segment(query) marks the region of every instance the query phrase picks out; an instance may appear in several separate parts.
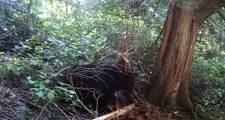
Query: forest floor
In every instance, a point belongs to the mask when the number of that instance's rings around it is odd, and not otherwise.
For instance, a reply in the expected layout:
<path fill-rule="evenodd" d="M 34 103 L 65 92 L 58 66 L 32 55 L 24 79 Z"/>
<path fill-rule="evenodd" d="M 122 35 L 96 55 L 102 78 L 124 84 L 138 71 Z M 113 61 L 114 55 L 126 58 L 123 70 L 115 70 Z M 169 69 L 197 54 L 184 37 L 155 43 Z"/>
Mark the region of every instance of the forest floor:
<path fill-rule="evenodd" d="M 8 81 L 1 84 L 0 89 L 0 120 L 85 120 L 89 119 L 87 115 L 82 115 L 78 113 L 74 113 L 67 111 L 67 107 L 61 105 L 56 102 L 53 102 L 45 100 L 40 100 L 34 99 L 35 95 L 28 91 L 23 88 L 19 82 L 12 81 Z M 150 104 L 144 100 L 138 100 L 139 102 L 134 103 L 124 107 L 120 109 L 110 113 L 96 117 L 94 120 L 186 120 L 190 119 L 181 112 L 173 110 L 166 109 L 166 108 L 162 109 L 159 107 Z"/>

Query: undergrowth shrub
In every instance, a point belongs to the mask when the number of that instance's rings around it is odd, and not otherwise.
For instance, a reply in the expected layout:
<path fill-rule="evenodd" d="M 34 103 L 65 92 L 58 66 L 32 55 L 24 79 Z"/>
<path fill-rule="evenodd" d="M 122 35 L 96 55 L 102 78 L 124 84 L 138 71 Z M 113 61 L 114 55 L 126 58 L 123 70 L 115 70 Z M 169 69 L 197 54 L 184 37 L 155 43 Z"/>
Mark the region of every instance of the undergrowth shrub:
<path fill-rule="evenodd" d="M 196 105 L 196 109 L 197 113 L 201 118 L 206 119 L 216 119 L 221 120 L 225 118 L 225 67 L 225 63 L 224 59 L 219 58 L 207 59 L 203 58 L 205 57 L 199 57 L 194 60 L 192 71 L 192 87 L 195 90 L 191 90 L 192 92 L 191 96 L 194 101 Z"/>

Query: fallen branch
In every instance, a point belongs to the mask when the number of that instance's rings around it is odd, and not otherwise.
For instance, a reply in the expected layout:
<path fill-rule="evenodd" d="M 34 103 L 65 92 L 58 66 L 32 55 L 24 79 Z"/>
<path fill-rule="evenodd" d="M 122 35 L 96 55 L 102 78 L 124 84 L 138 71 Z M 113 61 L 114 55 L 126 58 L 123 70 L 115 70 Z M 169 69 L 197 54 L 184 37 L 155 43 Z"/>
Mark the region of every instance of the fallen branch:
<path fill-rule="evenodd" d="M 107 114 L 103 116 L 98 117 L 92 120 L 112 120 L 119 117 L 120 116 L 126 115 L 127 114 L 134 109 L 135 109 L 135 105 L 137 104 L 132 104 L 130 105 L 125 107 L 111 113 Z"/>
<path fill-rule="evenodd" d="M 10 108 L 11 111 L 21 120 L 26 120 L 22 118 L 11 106 L 6 103 L 2 103 L 5 105 L 9 108 Z"/>
<path fill-rule="evenodd" d="M 47 106 L 49 103 L 49 102 L 45 104 L 45 105 L 38 116 L 35 120 L 39 120 L 39 119 L 41 116 L 44 110 Z"/>
<path fill-rule="evenodd" d="M 13 93 L 14 96 L 18 99 L 31 105 L 40 109 L 43 109 L 43 107 L 33 103 L 30 101 L 29 101 L 17 96 Z"/>
<path fill-rule="evenodd" d="M 69 120 L 70 120 L 69 116 L 60 108 L 57 104 L 50 101 L 49 102 L 55 106 L 59 111 L 60 109 L 61 114 L 62 112 L 64 116 Z"/>

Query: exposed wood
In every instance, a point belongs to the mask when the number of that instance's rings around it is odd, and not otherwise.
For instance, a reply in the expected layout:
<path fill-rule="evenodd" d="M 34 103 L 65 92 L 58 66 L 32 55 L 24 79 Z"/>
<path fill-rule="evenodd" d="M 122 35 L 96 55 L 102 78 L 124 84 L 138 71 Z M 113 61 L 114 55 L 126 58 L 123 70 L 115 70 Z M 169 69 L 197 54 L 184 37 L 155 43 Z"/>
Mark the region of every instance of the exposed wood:
<path fill-rule="evenodd" d="M 181 118 L 183 117 L 179 115 L 179 116 L 174 114 L 173 118 L 170 113 L 170 115 L 165 111 L 163 112 L 159 110 L 159 107 L 155 106 L 150 104 L 144 100 L 141 100 L 143 101 L 133 104 L 130 105 L 120 109 L 116 111 L 100 117 L 93 119 L 94 120 L 174 120 L 174 118 Z M 172 113 L 172 111 L 169 112 Z"/>
<path fill-rule="evenodd" d="M 125 34 L 126 32 L 125 37 L 123 49 L 124 52 L 123 57 L 124 61 L 125 71 L 130 72 L 131 72 L 131 66 L 129 62 L 129 48 L 128 44 L 129 46 L 128 38 L 129 40 L 128 26 L 126 26 L 126 29 Z"/>
<path fill-rule="evenodd" d="M 130 111 L 135 108 L 135 104 L 132 104 L 123 108 L 113 112 L 100 117 L 93 119 L 94 120 L 108 120 L 117 118 L 119 116 L 126 114 Z"/>
<path fill-rule="evenodd" d="M 123 48 L 123 52 L 124 52 L 119 60 L 119 61 L 115 64 L 123 70 L 128 71 L 126 72 L 131 72 L 132 71 L 131 66 L 131 64 L 129 62 L 129 45 L 128 47 L 129 43 L 128 38 L 129 40 L 128 26 L 126 26 L 125 36 L 124 39 Z"/>
<path fill-rule="evenodd" d="M 166 23 L 166 28 L 164 28 L 163 38 L 162 41 L 165 41 L 161 43 L 160 49 L 159 53 L 164 53 L 165 51 L 165 49 L 167 45 L 167 41 L 170 33 L 169 32 L 171 28 L 172 24 L 173 23 L 167 21 L 172 21 L 173 16 L 174 12 L 173 7 L 174 7 L 174 3 L 171 3 L 170 7 L 167 13 L 170 15 L 168 16 L 167 17 L 165 25 Z M 160 65 L 161 67 L 161 62 L 158 60 L 162 59 L 163 55 L 164 54 L 159 54 L 156 61 L 154 69 L 154 73 L 156 72 L 158 73 L 159 72 L 158 69 Z"/>

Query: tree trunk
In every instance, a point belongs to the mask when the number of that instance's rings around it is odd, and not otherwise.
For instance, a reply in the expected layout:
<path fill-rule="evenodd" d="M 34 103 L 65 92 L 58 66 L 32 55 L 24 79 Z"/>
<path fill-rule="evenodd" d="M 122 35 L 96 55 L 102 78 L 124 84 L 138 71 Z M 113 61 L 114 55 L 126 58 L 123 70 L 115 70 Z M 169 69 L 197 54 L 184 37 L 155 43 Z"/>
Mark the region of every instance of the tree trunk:
<path fill-rule="evenodd" d="M 25 19 L 26 27 L 25 25 L 24 35 L 22 35 L 26 38 L 28 38 L 30 36 L 30 32 L 31 20 L 31 9 L 33 5 L 33 0 L 29 0 L 29 3 L 27 5 L 27 9 Z"/>
<path fill-rule="evenodd" d="M 197 2 L 202 2 L 201 6 L 199 5 L 198 7 L 189 5 L 177 5 L 173 2 L 170 2 L 170 4 L 168 12 L 168 16 L 165 24 L 165 28 L 163 33 L 163 37 L 160 49 L 155 65 L 153 75 L 155 75 L 153 78 L 153 87 L 148 96 L 149 101 L 161 106 L 169 106 L 173 108 L 183 108 L 189 111 L 193 111 L 193 107 L 189 95 L 189 90 L 188 92 L 189 84 L 189 78 L 191 70 L 191 64 L 198 30 L 202 22 L 210 15 L 216 11 L 219 7 L 220 0 L 212 2 L 212 0 L 200 0 Z M 209 1 L 214 4 L 208 5 Z"/>

